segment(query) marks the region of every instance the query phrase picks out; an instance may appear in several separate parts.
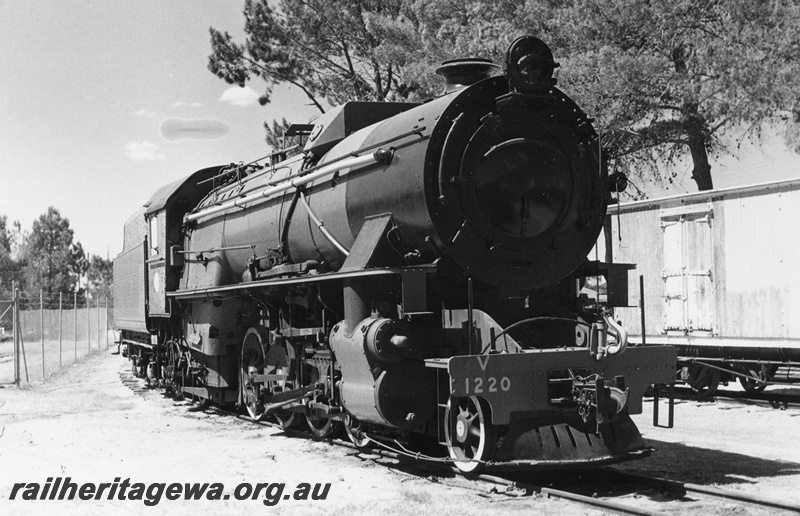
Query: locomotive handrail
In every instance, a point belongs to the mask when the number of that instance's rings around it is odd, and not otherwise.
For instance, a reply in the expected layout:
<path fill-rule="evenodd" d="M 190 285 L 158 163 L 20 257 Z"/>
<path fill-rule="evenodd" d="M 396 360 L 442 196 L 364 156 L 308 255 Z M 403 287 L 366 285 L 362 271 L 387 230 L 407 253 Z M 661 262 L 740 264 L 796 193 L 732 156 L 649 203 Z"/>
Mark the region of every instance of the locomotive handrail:
<path fill-rule="evenodd" d="M 240 169 L 249 167 L 254 165 L 259 165 L 255 173 L 249 175 L 242 179 L 244 183 L 267 172 L 272 172 L 282 167 L 276 167 L 277 163 L 266 166 L 257 164 L 260 160 L 271 159 L 278 156 L 295 150 L 301 146 L 296 144 L 252 161 L 246 164 L 242 163 L 238 164 L 230 164 L 218 174 L 210 178 L 196 183 L 199 185 L 216 180 L 228 175 L 238 172 Z"/>
<path fill-rule="evenodd" d="M 444 159 L 445 155 L 451 147 L 451 141 L 456 128 L 460 121 L 464 120 L 464 113 L 462 112 L 453 120 L 442 147 L 442 159 L 440 159 L 438 175 L 438 192 L 436 192 L 434 197 L 440 205 L 443 205 L 445 200 L 444 194 L 445 182 L 445 168 L 448 163 L 448 161 Z"/>
<path fill-rule="evenodd" d="M 220 294 L 234 292 L 240 290 L 250 290 L 255 288 L 320 282 L 325 281 L 333 281 L 345 279 L 384 276 L 398 276 L 402 274 L 402 268 L 396 267 L 383 267 L 341 272 L 315 273 L 298 276 L 279 277 L 233 284 L 187 290 L 178 290 L 166 292 L 167 297 L 179 299 L 208 297 L 212 297 Z M 427 274 L 433 274 L 437 271 L 435 267 L 421 267 L 416 267 Z"/>
<path fill-rule="evenodd" d="M 298 172 L 276 180 L 267 182 L 268 186 L 277 185 L 298 177 L 301 177 L 325 167 L 329 166 L 351 157 L 359 157 L 364 153 L 384 146 L 412 135 L 417 135 L 424 139 L 428 137 L 422 133 L 426 130 L 426 126 L 417 126 L 408 131 L 382 141 L 338 157 L 321 165 L 316 166 L 303 169 Z M 243 179 L 245 183 L 263 175 L 263 173 L 276 171 L 282 168 L 289 168 L 285 165 L 278 167 L 277 164 L 268 169 L 265 168 L 258 172 L 250 175 Z M 260 158 L 249 164 L 255 163 L 264 158 Z M 396 147 L 389 147 L 389 151 L 394 150 Z M 222 204 L 215 204 L 214 207 L 219 206 Z"/>
<path fill-rule="evenodd" d="M 267 184 L 272 185 L 279 184 L 294 178 L 303 176 L 313 172 L 323 167 L 334 164 L 349 157 L 358 157 L 365 153 L 375 149 L 379 149 L 384 146 L 401 139 L 415 134 L 419 136 L 424 137 L 422 133 L 426 128 L 425 126 L 416 126 L 411 130 L 382 141 L 359 149 L 330 160 L 324 164 L 300 170 L 296 173 L 274 181 L 271 181 Z M 396 148 L 391 146 L 388 150 L 392 151 Z"/>
<path fill-rule="evenodd" d="M 524 324 L 543 321 L 554 322 L 564 322 L 576 324 L 584 326 L 588 328 L 592 328 L 591 324 L 577 319 L 573 319 L 565 317 L 549 316 L 539 316 L 525 319 L 515 322 L 493 337 L 489 344 L 481 351 L 481 355 L 491 346 L 493 346 L 497 339 L 512 330 Z M 607 346 L 602 349 L 602 355 L 615 355 L 623 353 L 627 347 L 627 333 L 623 327 L 617 324 L 610 315 L 606 314 L 602 316 L 608 326 L 615 335 L 617 341 L 614 345 Z"/>
<path fill-rule="evenodd" d="M 247 245 L 243 245 L 215 248 L 213 247 L 208 249 L 202 250 L 186 250 L 174 251 L 178 254 L 182 254 L 186 255 L 191 254 L 201 254 L 232 250 L 252 249 L 254 250 L 256 246 L 251 244 Z"/>
<path fill-rule="evenodd" d="M 262 198 L 268 198 L 272 196 L 304 185 L 347 168 L 358 168 L 385 161 L 387 153 L 392 153 L 388 150 L 381 149 L 368 155 L 349 158 L 331 165 L 324 165 L 312 173 L 296 177 L 282 184 L 265 188 L 256 192 L 189 214 L 185 218 L 185 222 L 192 222 L 204 217 L 211 216 L 235 207 L 244 208 L 246 204 Z"/>

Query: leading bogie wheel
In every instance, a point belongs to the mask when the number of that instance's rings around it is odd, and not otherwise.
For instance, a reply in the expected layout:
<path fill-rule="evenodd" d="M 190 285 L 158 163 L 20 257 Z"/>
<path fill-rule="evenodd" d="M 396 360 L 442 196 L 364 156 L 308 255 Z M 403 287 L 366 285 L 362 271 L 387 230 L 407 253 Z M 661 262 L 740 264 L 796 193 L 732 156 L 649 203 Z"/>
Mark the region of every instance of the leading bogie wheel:
<path fill-rule="evenodd" d="M 465 475 L 478 475 L 485 467 L 486 463 L 493 457 L 497 440 L 496 428 L 491 422 L 488 404 L 484 401 L 474 396 L 468 397 L 451 397 L 445 412 L 445 421 L 444 432 L 449 454 L 454 461 L 455 466 Z"/>
<path fill-rule="evenodd" d="M 364 431 L 363 424 L 357 419 L 349 414 L 346 414 L 344 421 L 344 426 L 345 432 L 352 443 L 359 449 L 365 449 L 371 447 L 371 441 Z"/>

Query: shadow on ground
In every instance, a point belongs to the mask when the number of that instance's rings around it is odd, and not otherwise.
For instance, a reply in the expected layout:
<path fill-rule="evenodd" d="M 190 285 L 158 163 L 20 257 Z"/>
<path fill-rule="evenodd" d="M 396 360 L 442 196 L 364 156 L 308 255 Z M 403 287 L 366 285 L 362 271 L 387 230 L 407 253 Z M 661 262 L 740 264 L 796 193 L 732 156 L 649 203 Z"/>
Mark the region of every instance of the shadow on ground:
<path fill-rule="evenodd" d="M 647 439 L 648 443 L 657 449 L 657 454 L 645 460 L 618 465 L 617 469 L 627 472 L 668 478 L 680 481 L 701 484 L 717 484 L 721 486 L 752 483 L 748 478 L 800 475 L 800 463 L 771 460 L 736 453 Z"/>

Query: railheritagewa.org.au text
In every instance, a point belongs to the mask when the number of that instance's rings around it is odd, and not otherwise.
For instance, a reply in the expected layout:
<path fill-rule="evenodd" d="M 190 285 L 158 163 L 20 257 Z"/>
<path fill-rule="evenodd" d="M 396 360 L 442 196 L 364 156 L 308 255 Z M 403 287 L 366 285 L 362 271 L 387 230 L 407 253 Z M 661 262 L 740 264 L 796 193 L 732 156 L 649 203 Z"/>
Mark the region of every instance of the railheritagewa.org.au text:
<path fill-rule="evenodd" d="M 77 483 L 70 477 L 48 477 L 44 483 L 30 482 L 14 483 L 8 500 L 25 501 L 79 500 L 112 500 L 140 502 L 147 506 L 156 506 L 163 500 L 173 501 L 214 500 L 260 500 L 264 505 L 273 506 L 284 500 L 317 501 L 326 500 L 331 487 L 331 483 L 300 483 L 293 487 L 283 483 L 240 483 L 230 490 L 221 483 L 189 483 L 131 482 L 129 478 L 116 477 L 113 482 L 103 483 Z"/>

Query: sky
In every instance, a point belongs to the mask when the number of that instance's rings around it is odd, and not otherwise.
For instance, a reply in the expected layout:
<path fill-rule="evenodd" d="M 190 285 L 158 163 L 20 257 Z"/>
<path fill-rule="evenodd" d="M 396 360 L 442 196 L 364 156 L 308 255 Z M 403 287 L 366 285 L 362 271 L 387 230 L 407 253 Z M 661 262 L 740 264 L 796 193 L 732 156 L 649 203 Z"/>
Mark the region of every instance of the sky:
<path fill-rule="evenodd" d="M 54 205 L 68 221 L 87 253 L 113 258 L 122 250 L 123 224 L 160 187 L 204 167 L 259 159 L 271 151 L 264 142 L 263 123 L 284 117 L 291 122 L 307 123 L 316 112 L 298 91 L 279 87 L 269 107 L 258 106 L 259 83 L 244 89 L 227 84 L 207 70 L 210 42 L 209 27 L 229 31 L 237 42 L 244 42 L 243 0 L 69 0 L 0 0 L 0 213 L 29 231 L 34 220 Z M 780 138 L 767 138 L 762 146 L 744 140 L 738 157 L 724 157 L 712 165 L 717 187 L 726 187 L 800 176 L 800 156 L 785 149 Z M 654 196 L 695 191 L 689 165 L 683 165 L 672 189 L 649 192 Z"/>
<path fill-rule="evenodd" d="M 229 31 L 239 43 L 244 41 L 243 1 L 179 0 L 161 1 L 121 0 L 67 1 L 47 0 L 0 0 L 0 213 L 29 231 L 34 221 L 52 205 L 65 217 L 87 253 L 113 258 L 122 250 L 123 224 L 161 186 L 204 167 L 235 162 L 249 162 L 272 152 L 264 142 L 264 122 L 283 117 L 292 122 L 307 123 L 316 110 L 308 106 L 302 95 L 287 88 L 277 89 L 270 106 L 262 107 L 256 101 L 262 85 L 252 83 L 245 89 L 229 85 L 206 69 L 210 47 L 209 27 Z"/>

